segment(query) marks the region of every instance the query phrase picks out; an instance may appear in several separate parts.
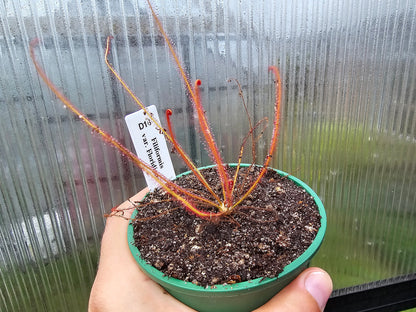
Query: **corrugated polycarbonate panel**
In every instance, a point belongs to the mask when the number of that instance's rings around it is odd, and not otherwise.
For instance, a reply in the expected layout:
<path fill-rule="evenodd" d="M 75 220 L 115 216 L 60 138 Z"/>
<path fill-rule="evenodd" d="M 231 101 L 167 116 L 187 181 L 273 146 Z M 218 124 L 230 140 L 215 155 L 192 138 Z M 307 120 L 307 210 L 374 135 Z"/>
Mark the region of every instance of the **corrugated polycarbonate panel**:
<path fill-rule="evenodd" d="M 257 143 L 256 163 L 262 163 L 271 137 L 274 95 L 273 77 L 267 70 L 269 65 L 279 66 L 283 81 L 283 95 L 281 125 L 278 148 L 273 158 L 273 166 L 299 177 L 311 186 L 323 200 L 328 216 L 328 229 L 325 241 L 313 264 L 324 268 L 332 275 L 336 289 L 416 271 L 416 114 L 416 4 L 411 0 L 311 1 L 302 0 L 288 1 L 155 1 L 153 5 L 190 78 L 202 80 L 201 97 L 225 161 L 237 161 L 241 141 L 250 129 L 235 78 L 239 80 L 253 123 L 267 116 L 270 120 L 263 136 Z M 0 8 L 0 311 L 85 311 L 97 265 L 100 239 L 105 223 L 104 213 L 145 186 L 141 171 L 104 143 L 67 110 L 39 78 L 29 56 L 29 41 L 39 37 L 36 55 L 51 80 L 92 120 L 133 150 L 123 117 L 138 109 L 104 64 L 105 37 L 114 35 L 110 59 L 123 78 L 146 105 L 156 105 L 164 123 L 163 112 L 171 107 L 178 140 L 198 165 L 210 164 L 199 129 L 194 127 L 195 115 L 175 64 L 145 1 L 67 0 L 55 1 L 1 0 Z M 177 173 L 185 170 L 183 163 L 173 155 Z M 244 161 L 251 162 L 251 156 L 248 152 Z"/>

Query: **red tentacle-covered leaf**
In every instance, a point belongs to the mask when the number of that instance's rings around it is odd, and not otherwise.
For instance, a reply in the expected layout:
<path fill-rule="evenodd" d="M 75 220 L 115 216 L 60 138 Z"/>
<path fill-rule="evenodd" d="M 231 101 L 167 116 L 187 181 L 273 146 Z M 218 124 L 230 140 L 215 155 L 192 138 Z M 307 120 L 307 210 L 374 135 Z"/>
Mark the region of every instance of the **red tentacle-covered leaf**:
<path fill-rule="evenodd" d="M 225 206 L 228 206 L 232 204 L 232 189 L 229 189 L 227 182 L 229 181 L 228 174 L 225 169 L 224 164 L 214 139 L 207 122 L 200 100 L 198 87 L 201 83 L 201 81 L 197 80 L 195 88 L 193 88 L 189 79 L 181 63 L 171 42 L 153 8 L 149 0 L 147 1 L 153 17 L 168 47 L 181 75 L 190 98 L 193 103 L 198 115 L 200 125 L 206 141 L 209 154 L 213 157 L 213 160 L 217 166 L 223 191 Z"/>
<path fill-rule="evenodd" d="M 224 203 L 226 207 L 231 206 L 232 202 L 232 187 L 230 188 L 228 183 L 230 180 L 229 176 L 216 143 L 213 135 L 210 129 L 209 124 L 204 111 L 200 98 L 200 92 L 199 87 L 201 84 L 201 80 L 197 79 L 195 83 L 195 107 L 197 112 L 199 124 L 207 145 L 208 152 L 213 160 L 217 166 L 217 169 L 220 179 L 224 197 Z"/>
<path fill-rule="evenodd" d="M 103 130 L 87 117 L 67 98 L 63 94 L 53 83 L 48 77 L 36 59 L 34 48 L 38 45 L 39 40 L 35 39 L 30 42 L 30 55 L 34 65 L 39 75 L 54 94 L 64 103 L 67 108 L 97 134 L 106 142 L 117 149 L 120 153 L 128 158 L 141 169 L 151 176 L 154 180 L 158 182 L 161 187 L 184 206 L 188 210 L 203 218 L 210 218 L 223 214 L 221 213 L 210 213 L 198 210 L 191 202 L 188 198 L 191 198 L 208 203 L 210 205 L 219 206 L 205 198 L 191 193 L 175 184 L 163 175 L 144 162 L 107 132 Z"/>
<path fill-rule="evenodd" d="M 281 98 L 282 91 L 280 74 L 276 66 L 270 66 L 268 71 L 272 71 L 275 77 L 275 100 L 274 111 L 273 132 L 268 153 L 264 162 L 263 167 L 257 178 L 249 189 L 233 206 L 234 207 L 241 203 L 254 189 L 257 185 L 266 172 L 271 159 L 273 154 L 278 140 L 279 128 L 280 124 Z"/>
<path fill-rule="evenodd" d="M 198 179 L 206 188 L 217 201 L 220 205 L 221 208 L 221 201 L 219 198 L 212 189 L 211 187 L 200 172 L 196 167 L 194 164 L 184 152 L 182 148 L 178 142 L 177 142 L 173 129 L 171 121 L 171 118 L 172 112 L 169 108 L 166 112 L 166 117 L 168 128 L 169 134 L 172 140 L 171 141 L 174 147 L 190 170 L 191 170 Z"/>

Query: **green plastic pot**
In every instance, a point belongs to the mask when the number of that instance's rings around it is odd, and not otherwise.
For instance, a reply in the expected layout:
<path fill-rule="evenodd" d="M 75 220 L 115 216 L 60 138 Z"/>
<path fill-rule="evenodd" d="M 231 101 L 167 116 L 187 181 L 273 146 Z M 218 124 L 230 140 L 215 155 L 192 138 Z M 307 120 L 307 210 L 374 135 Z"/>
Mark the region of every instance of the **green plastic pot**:
<path fill-rule="evenodd" d="M 317 195 L 310 187 L 300 180 L 282 171 L 274 169 L 282 176 L 287 176 L 299 186 L 305 189 L 314 199 L 321 216 L 321 226 L 314 240 L 305 252 L 291 263 L 287 265 L 281 273 L 275 278 L 258 278 L 250 281 L 242 282 L 230 285 L 218 285 L 206 288 L 192 284 L 192 283 L 165 276 L 163 273 L 147 263 L 140 256 L 139 250 L 134 246 L 133 227 L 130 222 L 128 229 L 128 243 L 133 256 L 144 272 L 153 280 L 159 284 L 168 291 L 171 295 L 190 307 L 198 311 L 233 312 L 251 311 L 267 302 L 271 298 L 294 279 L 305 269 L 309 266 L 310 261 L 319 248 L 324 238 L 327 224 L 327 219 L 323 204 Z M 191 173 L 190 171 L 177 176 L 179 177 Z M 200 168 L 202 169 L 213 167 L 213 166 Z M 230 164 L 230 166 L 236 166 L 236 164 Z M 249 164 L 243 164 L 244 168 Z M 137 212 L 135 210 L 133 219 Z"/>

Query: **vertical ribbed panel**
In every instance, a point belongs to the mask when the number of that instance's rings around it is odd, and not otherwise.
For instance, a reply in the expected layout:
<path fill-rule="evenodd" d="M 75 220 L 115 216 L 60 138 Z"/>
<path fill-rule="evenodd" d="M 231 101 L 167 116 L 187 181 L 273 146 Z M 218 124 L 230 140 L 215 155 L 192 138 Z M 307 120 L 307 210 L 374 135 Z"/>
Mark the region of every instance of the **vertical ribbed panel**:
<path fill-rule="evenodd" d="M 277 65 L 281 71 L 284 92 L 279 146 L 273 158 L 273 166 L 297 176 L 312 186 L 322 198 L 328 214 L 328 230 L 325 242 L 313 263 L 327 269 L 333 276 L 335 287 L 343 287 L 416 271 L 416 114 L 416 5 L 411 1 L 329 1 L 212 1 L 202 0 L 170 1 L 154 0 L 155 8 L 191 80 L 202 79 L 201 97 L 223 156 L 227 162 L 236 162 L 241 140 L 250 129 L 235 80 L 239 80 L 253 122 L 273 115 L 273 78 L 267 70 L 268 65 Z M 89 131 L 80 121 L 69 113 L 38 77 L 28 55 L 29 41 L 36 37 L 42 41 L 36 52 L 48 75 L 87 116 L 132 149 L 123 118 L 138 109 L 106 68 L 103 57 L 105 40 L 109 34 L 115 37 L 110 59 L 121 75 L 145 104 L 158 106 L 161 119 L 166 108 L 173 108 L 175 129 L 178 139 L 198 165 L 211 164 L 195 121 L 193 109 L 171 56 L 144 1 L 65 1 L 2 0 L 0 4 L 0 286 L 0 311 L 84 311 L 97 264 L 100 238 L 105 224 L 103 214 L 145 186 L 141 172 Z M 267 152 L 272 126 L 269 118 L 268 127 L 257 145 L 257 163 L 262 163 Z M 184 171 L 184 165 L 174 156 L 176 172 Z M 250 163 L 250 152 L 243 158 Z"/>

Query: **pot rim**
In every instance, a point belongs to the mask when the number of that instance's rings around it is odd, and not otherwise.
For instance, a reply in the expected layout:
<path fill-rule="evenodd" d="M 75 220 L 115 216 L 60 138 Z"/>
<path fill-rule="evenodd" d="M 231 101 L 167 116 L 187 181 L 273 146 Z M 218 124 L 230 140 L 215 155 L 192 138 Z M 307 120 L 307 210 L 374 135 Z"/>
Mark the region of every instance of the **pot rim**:
<path fill-rule="evenodd" d="M 164 275 L 164 273 L 155 268 L 140 257 L 140 252 L 134 244 L 134 237 L 132 221 L 129 222 L 127 235 L 128 243 L 131 252 L 136 261 L 140 266 L 142 270 L 154 280 L 163 285 L 169 285 L 172 287 L 182 288 L 183 290 L 201 292 L 223 292 L 238 291 L 244 289 L 252 288 L 260 285 L 265 286 L 268 284 L 276 282 L 277 279 L 283 279 L 299 268 L 303 264 L 311 259 L 318 250 L 323 241 L 327 225 L 327 216 L 322 202 L 316 193 L 305 183 L 301 180 L 283 171 L 270 167 L 282 176 L 286 176 L 309 193 L 314 199 L 321 217 L 321 225 L 314 239 L 309 247 L 297 258 L 289 264 L 285 266 L 283 270 L 277 277 L 271 278 L 264 278 L 260 277 L 255 279 L 228 285 L 221 284 L 209 287 L 205 287 Z M 177 178 L 192 173 L 192 171 L 188 171 L 177 175 Z M 214 167 L 217 165 L 211 165 L 197 168 L 201 170 Z M 237 163 L 228 163 L 229 166 L 237 166 Z M 251 164 L 240 164 L 241 167 L 247 167 Z M 132 220 L 137 213 L 136 209 L 132 215 Z"/>

